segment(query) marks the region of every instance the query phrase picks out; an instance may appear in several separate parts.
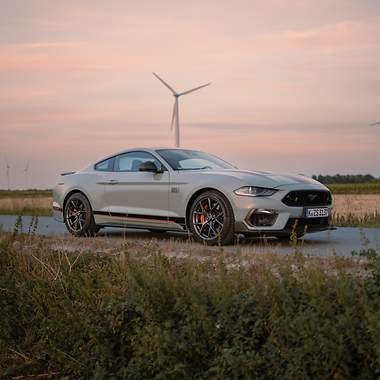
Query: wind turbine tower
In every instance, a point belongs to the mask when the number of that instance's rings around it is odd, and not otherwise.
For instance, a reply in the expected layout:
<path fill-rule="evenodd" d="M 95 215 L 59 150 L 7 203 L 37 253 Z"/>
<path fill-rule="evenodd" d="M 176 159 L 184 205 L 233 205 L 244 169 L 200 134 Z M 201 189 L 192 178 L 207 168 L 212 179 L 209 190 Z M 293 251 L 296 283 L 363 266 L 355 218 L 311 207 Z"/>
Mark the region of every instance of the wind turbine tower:
<path fill-rule="evenodd" d="M 164 85 L 170 90 L 175 99 L 174 103 L 172 116 L 171 123 L 171 131 L 173 128 L 174 123 L 175 125 L 175 145 L 176 147 L 180 147 L 180 133 L 179 112 L 179 97 L 183 95 L 185 95 L 198 90 L 202 88 L 210 85 L 212 83 L 208 83 L 182 92 L 178 92 L 176 91 L 166 82 L 155 73 L 153 71 L 153 75 Z"/>
<path fill-rule="evenodd" d="M 8 192 L 10 189 L 10 167 L 9 163 L 7 159 L 5 159 L 6 165 L 6 170 L 7 184 Z"/>

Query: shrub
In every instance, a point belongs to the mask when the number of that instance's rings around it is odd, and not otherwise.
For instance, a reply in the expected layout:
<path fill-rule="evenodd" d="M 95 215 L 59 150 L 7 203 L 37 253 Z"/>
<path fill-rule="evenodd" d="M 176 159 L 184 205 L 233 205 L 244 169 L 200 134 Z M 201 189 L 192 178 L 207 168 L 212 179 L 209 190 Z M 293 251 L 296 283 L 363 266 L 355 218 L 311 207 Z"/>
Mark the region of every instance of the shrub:
<path fill-rule="evenodd" d="M 377 379 L 380 375 L 380 262 L 376 252 L 367 252 L 365 274 L 351 273 L 337 265 L 331 270 L 312 264 L 298 253 L 269 265 L 243 265 L 238 256 L 232 264 L 221 260 L 204 262 L 166 258 L 153 246 L 149 255 L 145 252 L 139 257 L 131 257 L 127 251 L 111 256 L 53 251 L 36 238 L 23 238 L 16 235 L 1 238 L 0 247 L 0 372 L 3 378 L 25 375 L 40 374 L 77 379 L 253 379 L 349 379 Z"/>

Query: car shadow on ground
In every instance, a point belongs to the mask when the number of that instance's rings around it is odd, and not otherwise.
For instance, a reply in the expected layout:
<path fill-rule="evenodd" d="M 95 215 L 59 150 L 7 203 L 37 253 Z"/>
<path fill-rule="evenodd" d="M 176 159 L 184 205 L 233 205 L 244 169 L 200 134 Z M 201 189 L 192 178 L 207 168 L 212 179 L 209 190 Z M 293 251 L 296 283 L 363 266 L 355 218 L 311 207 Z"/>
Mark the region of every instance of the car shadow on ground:
<path fill-rule="evenodd" d="M 160 242 L 169 242 L 174 241 L 186 243 L 186 242 L 190 242 L 202 245 L 202 243 L 197 243 L 190 234 L 178 232 L 152 232 L 148 230 L 130 229 L 118 229 L 114 228 L 110 229 L 105 228 L 98 233 L 98 237 L 121 238 L 139 240 L 149 240 L 154 239 Z M 245 247 L 250 247 L 248 246 L 264 248 L 265 247 L 281 247 L 294 248 L 295 243 L 288 240 L 280 240 L 274 237 L 244 237 L 243 235 L 239 235 L 235 243 Z M 331 242 L 329 239 L 313 238 L 313 234 L 309 234 L 297 240 L 297 245 L 304 246 L 316 246 L 320 245 L 323 246 Z"/>

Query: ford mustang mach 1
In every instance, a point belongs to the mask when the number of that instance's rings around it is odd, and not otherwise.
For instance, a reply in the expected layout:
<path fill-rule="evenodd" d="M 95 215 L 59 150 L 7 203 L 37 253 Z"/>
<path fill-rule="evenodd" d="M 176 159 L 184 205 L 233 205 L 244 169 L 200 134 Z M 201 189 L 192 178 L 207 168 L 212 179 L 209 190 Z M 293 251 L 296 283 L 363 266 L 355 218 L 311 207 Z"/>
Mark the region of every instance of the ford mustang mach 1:
<path fill-rule="evenodd" d="M 256 171 L 242 170 L 213 155 L 195 150 L 164 148 L 136 148 L 113 154 L 98 161 L 81 170 L 62 174 L 53 192 L 53 208 L 56 218 L 64 222 L 69 232 L 76 236 L 93 236 L 103 227 L 120 227 L 146 229 L 153 231 L 186 231 L 192 234 L 196 240 L 209 244 L 231 244 L 238 233 L 248 236 L 272 236 L 288 239 L 293 232 L 297 238 L 307 233 L 331 229 L 332 194 L 324 185 L 303 175 L 287 175 Z"/>

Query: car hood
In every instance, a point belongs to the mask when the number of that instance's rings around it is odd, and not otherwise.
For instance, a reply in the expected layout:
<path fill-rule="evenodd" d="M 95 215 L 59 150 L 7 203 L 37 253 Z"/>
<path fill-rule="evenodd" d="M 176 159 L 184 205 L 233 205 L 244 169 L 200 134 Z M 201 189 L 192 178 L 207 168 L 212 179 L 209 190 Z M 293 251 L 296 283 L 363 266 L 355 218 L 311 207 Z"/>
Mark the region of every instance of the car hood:
<path fill-rule="evenodd" d="M 238 170 L 231 169 L 231 170 L 206 170 L 202 172 L 206 175 L 221 175 L 233 177 L 243 182 L 247 185 L 266 187 L 274 188 L 285 185 L 306 184 L 310 184 L 323 186 L 321 183 L 303 175 L 282 174 L 276 173 L 266 172 L 260 171 Z"/>

